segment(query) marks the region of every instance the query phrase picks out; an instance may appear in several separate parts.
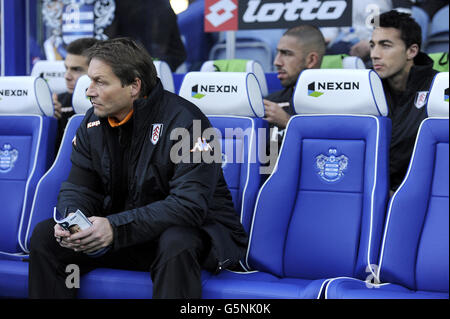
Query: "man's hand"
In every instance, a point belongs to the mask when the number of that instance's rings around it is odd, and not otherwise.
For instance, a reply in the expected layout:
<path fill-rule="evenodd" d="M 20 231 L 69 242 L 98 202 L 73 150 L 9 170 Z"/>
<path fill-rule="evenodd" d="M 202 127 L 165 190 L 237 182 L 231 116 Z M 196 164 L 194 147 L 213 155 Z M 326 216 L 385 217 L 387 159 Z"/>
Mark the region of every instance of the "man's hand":
<path fill-rule="evenodd" d="M 277 103 L 264 99 L 263 102 L 264 102 L 265 112 L 265 117 L 264 119 L 268 121 L 270 123 L 275 125 L 281 129 L 285 129 L 290 118 L 290 115 L 281 108 Z"/>
<path fill-rule="evenodd" d="M 72 249 L 78 252 L 90 253 L 98 250 L 111 244 L 113 240 L 113 231 L 112 227 L 107 218 L 99 217 L 91 217 L 87 218 L 94 224 L 91 227 L 71 235 L 67 230 L 66 233 L 56 232 L 57 224 L 55 227 L 55 236 L 61 237 L 60 246 Z M 67 236 L 68 232 L 69 236 Z"/>
<path fill-rule="evenodd" d="M 58 99 L 57 94 L 55 93 L 53 93 L 52 98 L 53 98 L 54 110 L 54 117 L 58 119 L 62 118 L 61 117 L 61 112 L 62 106 Z"/>
<path fill-rule="evenodd" d="M 55 224 L 54 229 L 54 235 L 56 239 L 60 245 L 61 246 L 65 248 L 73 249 L 72 244 L 66 240 L 68 239 L 66 238 L 70 237 L 71 233 L 68 231 L 62 228 L 59 224 Z"/>

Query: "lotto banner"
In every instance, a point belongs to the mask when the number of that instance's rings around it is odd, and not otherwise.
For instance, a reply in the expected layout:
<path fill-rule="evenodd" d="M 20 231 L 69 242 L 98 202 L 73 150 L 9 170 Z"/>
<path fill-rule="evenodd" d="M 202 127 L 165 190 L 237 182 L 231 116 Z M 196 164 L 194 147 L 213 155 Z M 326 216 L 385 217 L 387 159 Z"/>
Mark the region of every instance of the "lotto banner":
<path fill-rule="evenodd" d="M 310 24 L 319 27 L 323 27 L 332 26 L 336 27 L 351 26 L 352 22 L 352 0 L 286 0 L 282 1 L 264 0 L 205 0 L 205 32 L 229 31 L 243 29 L 256 29 L 279 28 L 286 29 L 301 24 Z"/>

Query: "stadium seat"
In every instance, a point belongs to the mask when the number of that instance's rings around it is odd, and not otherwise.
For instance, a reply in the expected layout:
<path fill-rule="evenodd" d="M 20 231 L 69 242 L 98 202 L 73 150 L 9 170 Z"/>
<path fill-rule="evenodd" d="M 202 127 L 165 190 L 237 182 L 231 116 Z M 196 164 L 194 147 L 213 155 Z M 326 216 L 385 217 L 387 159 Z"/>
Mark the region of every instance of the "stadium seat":
<path fill-rule="evenodd" d="M 358 57 L 354 56 L 349 56 L 345 54 L 340 54 L 336 55 L 324 55 L 320 69 L 367 69 L 362 59 Z"/>
<path fill-rule="evenodd" d="M 31 72 L 31 76 L 44 78 L 47 82 L 53 94 L 54 93 L 59 94 L 67 91 L 66 83 L 64 78 L 66 70 L 64 65 L 64 61 L 58 61 L 40 60 L 35 63 L 33 67 Z"/>
<path fill-rule="evenodd" d="M 259 30 L 240 30 L 236 31 L 236 43 L 235 58 L 242 59 L 254 60 L 260 63 L 263 68 L 264 72 L 271 72 L 273 69 L 273 62 L 276 52 L 276 48 L 279 40 L 285 31 L 281 29 L 267 29 L 262 32 Z M 225 33 L 221 33 L 217 43 L 212 47 L 209 56 L 209 60 L 217 60 L 226 58 L 226 52 Z"/>
<path fill-rule="evenodd" d="M 449 218 L 448 214 L 449 200 L 449 104 L 448 100 L 449 82 L 449 72 L 437 74 L 432 84 L 427 106 L 428 118 L 423 121 L 419 129 L 410 164 L 406 175 L 402 183 L 391 199 L 389 205 L 381 252 L 377 272 L 378 282 L 372 283 L 352 278 L 340 278 L 330 281 L 326 289 L 326 298 L 335 299 L 345 298 L 356 299 L 360 298 L 395 299 L 408 299 L 449 298 Z"/>
<path fill-rule="evenodd" d="M 157 73 L 157 75 L 160 79 L 163 85 L 164 89 L 170 92 L 175 93 L 174 81 L 173 78 L 171 70 L 167 62 L 161 61 L 156 61 L 152 62 L 154 63 Z"/>
<path fill-rule="evenodd" d="M 233 144 L 225 142 L 226 146 L 230 145 L 230 149 L 226 148 L 223 158 L 238 159 L 239 155 L 244 156 L 244 165 L 231 162 L 225 164 L 231 169 L 224 168 L 226 181 L 228 182 L 235 177 L 237 186 L 243 188 L 243 194 L 240 194 L 239 201 L 243 203 L 236 208 L 240 211 L 247 205 L 251 206 L 251 194 L 256 192 L 259 186 L 258 181 L 254 182 L 252 178 L 259 177 L 259 173 L 253 163 L 249 163 L 250 155 L 249 150 L 254 150 L 256 146 L 255 142 L 256 126 L 254 122 L 258 120 L 247 117 L 234 117 L 235 124 L 231 125 L 227 116 L 208 116 L 214 127 L 220 128 L 221 136 L 228 137 L 225 128 L 235 128 L 237 124 L 242 124 L 241 131 L 233 130 L 233 134 L 237 134 Z M 193 93 L 192 86 L 201 85 L 201 81 L 222 85 L 222 78 L 238 86 L 240 93 L 238 97 L 225 99 L 219 94 L 210 94 L 200 99 L 202 107 L 207 105 L 214 107 L 213 114 L 221 114 L 226 110 L 230 110 L 233 106 L 235 112 L 240 109 L 239 115 L 251 112 L 255 116 L 251 108 L 252 106 L 258 116 L 263 116 L 262 99 L 260 90 L 254 75 L 248 75 L 252 80 L 248 79 L 246 87 L 246 74 L 240 73 L 215 74 L 194 72 L 187 74 L 180 90 L 180 95 L 193 101 Z M 152 297 L 152 283 L 149 273 L 144 272 L 104 268 L 100 268 L 92 271 L 82 277 L 80 287 L 79 298 L 93 299 L 102 298 L 128 298 L 139 299 Z M 247 146 L 242 153 L 237 153 L 240 147 L 236 146 L 236 155 L 232 158 L 234 146 L 241 143 Z M 202 275 L 203 284 L 205 284 L 211 275 L 203 270 Z M 206 114 L 211 113 L 211 109 L 203 109 Z M 245 140 L 245 135 L 250 134 L 250 140 Z M 247 92 L 249 92 L 251 106 L 248 101 Z M 231 154 L 228 158 L 227 149 Z M 252 173 L 258 173 L 257 176 L 253 176 Z M 251 127 L 251 131 L 245 130 Z M 213 104 L 207 102 L 213 101 Z"/>
<path fill-rule="evenodd" d="M 152 284 L 150 276 L 147 272 L 100 268 L 92 271 L 82 277 L 78 298 L 131 298 L 136 299 L 152 297 Z M 59 186 L 67 176 L 70 166 L 71 141 L 83 116 L 75 115 L 69 121 L 57 159 L 52 167 L 39 183 L 33 205 L 33 214 L 27 229 L 27 249 L 32 230 L 37 223 L 51 216 L 51 212 L 56 203 Z M 0 261 L 0 279 L 5 278 L 4 282 L 0 284 L 0 296 L 26 297 L 27 281 L 27 265 L 21 261 Z M 254 75 L 248 75 L 254 79 L 248 81 L 249 87 L 245 87 L 245 74 L 237 73 L 241 83 L 238 84 L 239 90 L 243 89 L 238 98 L 228 99 L 229 107 L 235 107 L 241 105 L 241 108 L 247 108 L 246 112 L 250 112 L 252 106 L 259 116 L 263 116 L 262 99 L 259 87 Z M 247 163 L 250 156 L 247 150 L 245 157 L 246 164 L 242 165 L 242 171 L 235 174 L 242 175 L 242 183 L 250 172 L 254 170 L 252 165 Z M 248 148 L 255 147 L 254 132 L 250 132 L 250 142 L 240 135 L 248 134 L 245 126 L 242 131 L 236 132 L 242 139 L 242 144 L 249 143 Z M 85 97 L 81 94 L 74 94 L 74 110 L 84 109 Z M 250 181 L 246 182 L 242 202 L 248 203 L 248 194 L 253 186 Z M 245 125 L 253 129 L 253 119 L 241 117 Z M 250 89 L 255 92 L 251 100 L 254 104 L 250 106 L 247 99 L 247 93 Z M 210 275 L 207 271 L 202 271 L 203 284 L 207 281 Z M 217 73 L 211 76 L 217 84 Z M 231 83 L 238 83 L 235 77 Z M 218 117 L 217 121 L 227 121 Z M 235 164 L 231 162 L 227 164 L 231 167 Z M 78 88 L 81 93 L 85 90 Z M 200 73 L 202 78 L 205 73 Z M 192 80 L 196 82 L 195 76 Z M 211 118 L 212 123 L 215 120 Z"/>
<path fill-rule="evenodd" d="M 24 223 L 21 228 L 20 238 L 24 252 L 29 254 L 30 244 L 30 239 L 34 228 L 39 222 L 52 217 L 53 209 L 56 205 L 60 186 L 62 182 L 66 179 L 70 171 L 71 165 L 70 157 L 72 149 L 72 140 L 85 114 L 76 114 L 70 118 L 66 127 L 63 139 L 55 161 L 52 166 L 42 177 L 37 185 L 32 203 L 30 216 L 27 223 Z M 26 298 L 28 295 L 28 264 L 26 261 L 29 255 L 24 255 L 22 258 L 15 258 L 14 260 L 3 258 L 0 261 L 0 297 Z"/>
<path fill-rule="evenodd" d="M 428 38 L 426 44 L 425 51 L 426 53 L 443 52 L 448 52 L 449 48 L 449 4 L 436 12 L 432 19 L 430 24 Z"/>
<path fill-rule="evenodd" d="M 232 195 L 236 211 L 240 214 L 242 223 L 246 231 L 249 231 L 252 216 L 258 190 L 261 184 L 260 159 L 262 158 L 260 152 L 265 152 L 266 136 L 268 125 L 262 118 L 264 114 L 264 109 L 260 87 L 256 77 L 253 73 L 247 73 L 229 72 L 225 73 L 205 72 L 191 72 L 186 75 L 180 90 L 180 95 L 198 106 L 208 117 L 213 127 L 220 132 L 224 176 Z M 210 85 L 226 87 L 235 87 L 237 92 L 202 92 L 201 88 Z M 197 93 L 206 95 L 200 98 L 193 93 L 194 87 L 198 88 Z"/>
<path fill-rule="evenodd" d="M 319 298 L 328 279 L 346 275 L 365 279 L 367 266 L 377 261 L 388 194 L 388 159 L 391 121 L 386 117 L 388 110 L 380 78 L 372 70 L 304 70 L 299 77 L 294 95 L 294 107 L 297 114 L 290 119 L 275 170 L 262 187 L 258 195 L 254 213 L 246 262 L 253 271 L 247 272 L 226 271 L 208 279 L 203 289 L 203 298 Z"/>
<path fill-rule="evenodd" d="M 20 240 L 19 231 L 23 224 L 27 222 L 35 189 L 39 180 L 51 164 L 54 157 L 54 147 L 56 131 L 56 121 L 53 117 L 53 105 L 50 90 L 45 80 L 39 77 L 0 77 L 0 200 L 2 204 L 0 211 L 2 218 L 0 225 L 0 258 L 7 256 L 14 257 L 23 253 Z"/>
<path fill-rule="evenodd" d="M 224 72 L 241 72 L 254 73 L 260 85 L 263 97 L 268 95 L 268 91 L 266 79 L 264 71 L 261 65 L 257 62 L 253 60 L 248 60 L 232 59 L 230 60 L 223 60 L 209 61 L 205 61 L 201 67 L 200 72 L 213 72 L 217 71 Z"/>
<path fill-rule="evenodd" d="M 183 63 L 188 71 L 198 70 L 203 62 L 204 61 L 209 59 L 209 53 L 217 37 L 215 33 L 204 33 L 204 14 L 205 8 L 204 1 L 194 1 L 189 5 L 188 9 L 182 12 L 177 15 L 180 33 L 186 49 L 187 57 L 185 62 Z"/>
<path fill-rule="evenodd" d="M 416 6 L 412 6 L 411 11 L 411 15 L 420 26 L 422 31 L 422 42 L 424 45 L 427 41 L 428 35 L 428 29 L 430 21 L 430 18 L 428 14 L 423 8 Z"/>

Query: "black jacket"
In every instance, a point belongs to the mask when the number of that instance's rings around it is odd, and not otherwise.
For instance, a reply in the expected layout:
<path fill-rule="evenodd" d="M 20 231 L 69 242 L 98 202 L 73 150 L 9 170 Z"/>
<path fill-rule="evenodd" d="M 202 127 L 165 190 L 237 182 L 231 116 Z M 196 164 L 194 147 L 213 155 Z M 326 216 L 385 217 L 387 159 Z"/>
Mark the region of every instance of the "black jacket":
<path fill-rule="evenodd" d="M 390 150 L 390 186 L 392 190 L 396 190 L 401 183 L 406 173 L 415 143 L 417 133 L 421 122 L 427 117 L 426 113 L 425 100 L 419 101 L 418 98 L 428 98 L 428 93 L 433 79 L 437 72 L 433 68 L 433 62 L 425 53 L 419 53 L 414 60 L 415 65 L 411 69 L 408 78 L 405 92 L 393 92 L 386 80 L 382 80 L 389 108 L 389 116 L 392 121 L 392 136 Z"/>
<path fill-rule="evenodd" d="M 117 164 L 117 158 L 113 144 L 114 130 L 105 118 L 99 118 L 93 113 L 93 109 L 88 110 L 77 132 L 71 158 L 73 166 L 68 180 L 62 184 L 58 200 L 58 210 L 62 212 L 66 209 L 70 212 L 77 208 L 81 209 L 87 216 L 107 216 L 113 228 L 114 236 L 112 249 L 115 250 L 155 240 L 169 227 L 175 225 L 182 225 L 203 228 L 212 239 L 211 251 L 204 267 L 211 271 L 233 265 L 244 256 L 248 238 L 233 207 L 232 198 L 224 179 L 220 163 L 192 163 L 192 147 L 198 136 L 193 136 L 193 120 L 201 121 L 202 131 L 210 126 L 208 119 L 196 106 L 174 94 L 163 90 L 159 81 L 147 99 L 138 99 L 134 104 L 133 125 L 130 145 L 128 151 L 126 181 L 121 181 L 123 171 Z M 189 133 L 190 147 L 187 151 L 190 163 L 174 163 L 170 156 L 171 149 L 181 139 L 179 135 L 171 139 L 171 133 L 174 128 L 186 128 Z M 154 124 L 163 124 L 158 142 L 154 145 L 151 140 Z M 127 193 L 125 207 L 121 207 L 117 200 L 125 189 Z"/>
<path fill-rule="evenodd" d="M 293 107 L 292 100 L 294 94 L 295 86 L 291 86 L 282 89 L 271 94 L 264 99 L 283 105 L 281 108 L 291 116 L 296 115 L 295 111 Z M 279 129 L 277 126 L 278 132 L 278 151 L 280 148 L 284 137 L 285 129 Z M 275 124 L 270 124 L 269 127 L 271 129 L 275 127 Z M 268 147 L 267 148 L 267 152 L 269 152 L 269 143 L 267 143 Z M 268 136 L 270 140 L 273 137 Z"/>
<path fill-rule="evenodd" d="M 65 92 L 58 95 L 58 100 L 61 104 L 62 109 L 61 110 L 61 117 L 58 121 L 58 125 L 57 134 L 55 145 L 55 155 L 58 152 L 67 123 L 69 118 L 75 114 L 75 113 L 72 106 L 72 97 L 73 95 L 67 92 Z"/>

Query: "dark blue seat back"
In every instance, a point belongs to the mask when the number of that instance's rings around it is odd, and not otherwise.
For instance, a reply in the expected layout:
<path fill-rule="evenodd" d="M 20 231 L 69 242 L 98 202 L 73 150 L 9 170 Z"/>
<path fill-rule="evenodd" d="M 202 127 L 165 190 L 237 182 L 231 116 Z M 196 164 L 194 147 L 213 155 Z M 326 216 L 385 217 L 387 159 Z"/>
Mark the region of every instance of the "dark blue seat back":
<path fill-rule="evenodd" d="M 53 209 L 57 203 L 57 198 L 59 191 L 62 182 L 66 180 L 71 168 L 71 163 L 70 158 L 72 150 L 72 141 L 81 122 L 84 117 L 84 114 L 76 114 L 70 118 L 66 127 L 62 142 L 56 158 L 52 166 L 40 180 L 36 188 L 33 200 L 29 221 L 22 226 L 21 236 L 20 239 L 26 252 L 29 252 L 30 239 L 34 228 L 38 223 L 53 216 Z"/>
<path fill-rule="evenodd" d="M 56 128 L 54 119 L 36 115 L 0 115 L 0 200 L 2 204 L 0 211 L 2 216 L 0 236 L 0 251 L 8 253 L 22 252 L 18 237 L 19 230 L 22 224 L 27 221 L 36 185 L 49 166 L 49 162 L 53 159 L 53 154 Z"/>
<path fill-rule="evenodd" d="M 248 262 L 251 267 L 283 277 L 291 277 L 311 279 L 328 278 L 338 276 L 348 276 L 365 277 L 367 265 L 376 261 L 379 242 L 383 222 L 388 187 L 387 166 L 387 158 L 390 133 L 390 119 L 371 116 L 318 115 L 316 116 L 297 116 L 291 119 L 276 169 L 264 185 L 259 195 L 253 224 L 249 249 Z"/>
<path fill-rule="evenodd" d="M 234 116 L 208 116 L 212 126 L 220 131 L 222 139 L 221 143 L 222 153 L 222 167 L 224 176 L 233 199 L 235 210 L 240 213 L 241 221 L 247 231 L 249 231 L 257 194 L 261 185 L 261 174 L 260 170 L 261 166 L 257 155 L 265 144 L 259 143 L 258 130 L 267 128 L 267 122 L 259 118 L 242 117 Z"/>
<path fill-rule="evenodd" d="M 408 171 L 401 185 L 392 198 L 389 207 L 380 261 L 380 277 L 383 282 L 392 282 L 416 291 L 449 292 L 449 154 L 449 122 L 448 118 L 449 106 L 448 102 L 449 78 L 449 72 L 444 72 L 436 75 L 431 88 L 427 108 L 428 118 L 423 121 L 420 127 Z"/>

